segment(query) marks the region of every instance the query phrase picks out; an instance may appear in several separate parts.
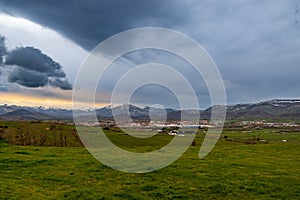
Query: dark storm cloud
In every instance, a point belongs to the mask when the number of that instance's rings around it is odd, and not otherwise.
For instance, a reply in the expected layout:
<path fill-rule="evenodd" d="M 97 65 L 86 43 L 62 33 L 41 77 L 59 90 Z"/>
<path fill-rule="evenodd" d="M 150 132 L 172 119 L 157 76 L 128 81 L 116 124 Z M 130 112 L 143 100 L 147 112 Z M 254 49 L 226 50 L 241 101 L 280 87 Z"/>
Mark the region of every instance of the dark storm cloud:
<path fill-rule="evenodd" d="M 42 51 L 33 47 L 19 47 L 8 52 L 5 45 L 5 38 L 2 36 L 0 36 L 0 63 L 2 66 L 2 70 L 6 70 L 6 74 L 8 75 L 8 82 L 15 83 L 24 86 L 32 88 L 43 87 L 49 85 L 53 87 L 57 87 L 63 90 L 71 90 L 72 87 L 65 77 L 66 76 L 63 70 L 61 65 L 53 60 L 47 55 L 41 52 Z M 3 64 L 3 59 L 5 56 L 5 61 Z"/>
<path fill-rule="evenodd" d="M 10 74 L 8 78 L 8 81 L 12 83 L 17 83 L 24 86 L 33 88 L 46 86 L 48 83 L 48 78 L 46 74 L 31 70 L 29 70 L 21 68 L 15 68 Z"/>
<path fill-rule="evenodd" d="M 37 87 L 43 87 L 47 85 L 59 88 L 63 90 L 71 90 L 72 87 L 65 78 L 65 74 L 60 64 L 54 61 L 48 56 L 42 53 L 40 50 L 33 47 L 19 47 L 7 53 L 5 61 L 5 65 L 14 66 L 13 70 L 9 73 L 8 81 L 12 83 L 17 83 L 24 86 L 36 88 Z"/>
<path fill-rule="evenodd" d="M 6 56 L 7 50 L 5 44 L 5 38 L 4 37 L 0 35 L 0 65 L 4 64 L 3 63 L 3 58 L 5 54 Z"/>
<path fill-rule="evenodd" d="M 50 0 L 38 1 L 32 0 L 22 1 L 2 0 L 0 3 L 0 9 L 9 14 L 26 18 L 38 23 L 56 30 L 86 49 L 90 50 L 95 47 L 98 43 L 113 35 L 131 28 L 143 26 L 162 26 L 171 28 L 185 23 L 189 20 L 190 9 L 183 1 L 163 0 L 128 0 L 124 1 L 114 0 L 95 0 L 83 1 L 77 0 L 61 1 Z"/>
<path fill-rule="evenodd" d="M 72 88 L 71 84 L 65 79 L 55 78 L 53 79 L 49 79 L 49 83 L 51 86 L 60 88 L 64 90 L 71 90 Z"/>
<path fill-rule="evenodd" d="M 67 81 L 67 79 L 59 77 L 52 77 L 54 76 L 49 77 L 46 73 L 40 72 L 33 70 L 31 70 L 17 66 L 13 66 L 11 70 L 9 70 L 8 77 L 8 82 L 13 83 L 17 83 L 17 84 L 31 88 L 43 87 L 48 85 L 50 86 L 59 88 L 63 90 L 71 90 L 72 88 L 71 84 Z"/>
<path fill-rule="evenodd" d="M 65 74 L 62 69 L 62 66 L 58 63 L 54 61 L 48 56 L 44 54 L 38 49 L 31 47 L 20 47 L 9 52 L 6 56 L 6 60 L 5 64 L 10 65 L 16 65 L 25 69 L 32 70 L 38 72 L 43 73 L 49 76 L 50 77 L 65 77 Z"/>

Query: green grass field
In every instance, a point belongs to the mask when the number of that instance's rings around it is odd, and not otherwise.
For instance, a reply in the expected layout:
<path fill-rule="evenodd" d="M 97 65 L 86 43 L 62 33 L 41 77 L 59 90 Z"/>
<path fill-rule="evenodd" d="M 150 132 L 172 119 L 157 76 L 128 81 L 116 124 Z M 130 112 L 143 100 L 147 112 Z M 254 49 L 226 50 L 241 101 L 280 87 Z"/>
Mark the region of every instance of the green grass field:
<path fill-rule="evenodd" d="M 198 159 L 198 154 L 204 134 L 200 131 L 196 138 L 196 146 L 191 146 L 187 152 L 179 159 L 167 167 L 160 170 L 144 174 L 131 174 L 117 171 L 102 164 L 90 155 L 88 151 L 76 143 L 69 134 L 65 147 L 59 147 L 60 143 L 58 138 L 57 143 L 58 147 L 50 146 L 51 141 L 45 146 L 25 146 L 8 144 L 4 140 L 0 140 L 0 199 L 300 199 L 300 132 L 281 132 L 275 129 L 262 129 L 249 132 L 233 131 L 225 131 L 211 153 L 203 159 Z M 173 137 L 166 135 L 155 136 L 148 142 L 141 143 L 133 142 L 129 136 L 120 132 L 108 131 L 109 137 L 120 146 L 133 151 L 152 150 L 167 143 Z M 253 136 L 268 140 L 268 144 L 257 143 L 253 145 L 235 141 L 242 141 Z M 62 132 L 68 135 L 73 127 L 63 125 Z M 17 123 L 9 125 L 9 130 L 16 130 Z M 43 131 L 49 124 L 40 124 Z M 31 135 L 36 134 L 39 130 L 33 128 Z M 225 134 L 229 139 L 234 138 L 234 142 L 224 139 Z M 284 138 L 288 142 L 281 142 Z"/>

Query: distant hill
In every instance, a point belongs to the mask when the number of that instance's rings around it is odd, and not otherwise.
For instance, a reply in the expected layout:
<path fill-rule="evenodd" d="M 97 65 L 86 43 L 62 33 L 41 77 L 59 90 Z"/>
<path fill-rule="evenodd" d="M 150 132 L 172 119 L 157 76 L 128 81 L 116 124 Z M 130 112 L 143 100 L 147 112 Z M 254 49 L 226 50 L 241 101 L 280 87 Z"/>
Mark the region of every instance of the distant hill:
<path fill-rule="evenodd" d="M 256 103 L 228 105 L 226 107 L 227 112 L 226 119 L 254 120 L 255 119 L 300 119 L 300 99 L 294 99 L 290 100 L 286 99 L 275 99 Z M 146 107 L 142 108 L 129 104 L 123 104 L 125 105 L 115 107 L 111 106 L 104 107 L 96 110 L 96 113 L 99 119 L 113 119 L 113 114 L 118 116 L 118 117 L 122 116 L 125 118 L 129 116 L 133 119 L 140 120 L 144 119 L 149 120 L 149 114 L 157 119 L 163 119 L 165 114 L 168 120 L 181 120 L 181 114 L 183 114 L 185 119 L 194 119 L 200 115 L 201 119 L 210 119 L 212 107 L 204 110 L 177 110 L 169 108 L 165 109 Z"/>
<path fill-rule="evenodd" d="M 249 120 L 260 119 L 279 119 L 277 120 L 284 119 L 300 119 L 300 99 L 294 99 L 290 100 L 284 99 L 272 99 L 274 100 L 269 100 L 251 104 L 242 104 L 230 105 L 226 106 L 226 120 L 233 119 Z M 210 116 L 211 108 L 209 108 L 201 112 L 201 118 L 209 118 Z"/>
<path fill-rule="evenodd" d="M 169 112 L 167 116 L 167 119 L 170 120 L 181 120 L 181 116 L 182 118 L 182 120 L 187 120 L 196 119 L 200 117 L 201 115 L 201 111 L 197 110 L 179 110 L 177 111 Z"/>
<path fill-rule="evenodd" d="M 236 119 L 241 120 L 268 119 L 280 120 L 281 119 L 289 120 L 300 119 L 300 99 L 274 99 L 272 100 L 264 101 L 256 103 L 228 105 L 226 107 L 227 112 L 226 117 L 227 120 L 232 120 Z M 125 118 L 130 116 L 133 120 L 140 120 L 159 119 L 163 120 L 167 117 L 168 120 L 180 120 L 181 114 L 184 114 L 185 119 L 193 119 L 200 115 L 201 119 L 209 119 L 211 114 L 212 107 L 204 110 L 177 110 L 169 108 L 165 109 L 160 108 L 146 107 L 148 106 L 142 108 L 131 104 L 126 104 L 119 106 L 107 106 L 96 110 L 97 117 L 101 120 L 105 119 L 112 120 L 113 116 L 123 117 Z M 73 110 L 52 108 L 32 107 L 24 107 L 18 106 L 2 105 L 0 108 L 0 120 L 46 120 L 50 119 L 69 120 L 73 120 Z M 84 119 L 88 119 L 89 115 L 91 111 L 77 110 L 76 112 Z"/>
<path fill-rule="evenodd" d="M 113 107 L 114 106 L 109 106 L 101 108 L 96 110 L 96 113 L 99 119 L 105 119 L 110 118 L 108 119 L 113 119 L 113 115 L 119 118 L 126 118 L 130 117 L 135 120 L 150 120 L 150 116 L 155 118 L 158 119 L 164 119 L 170 113 L 176 111 L 173 109 L 168 108 L 166 109 L 150 107 L 147 106 L 142 108 L 139 107 L 131 104 L 124 104 L 124 105 Z"/>
<path fill-rule="evenodd" d="M 36 112 L 29 111 L 24 109 L 18 109 L 13 111 L 0 115 L 0 119 L 3 120 L 37 120 L 47 120 L 51 119 L 51 117 L 47 115 Z"/>

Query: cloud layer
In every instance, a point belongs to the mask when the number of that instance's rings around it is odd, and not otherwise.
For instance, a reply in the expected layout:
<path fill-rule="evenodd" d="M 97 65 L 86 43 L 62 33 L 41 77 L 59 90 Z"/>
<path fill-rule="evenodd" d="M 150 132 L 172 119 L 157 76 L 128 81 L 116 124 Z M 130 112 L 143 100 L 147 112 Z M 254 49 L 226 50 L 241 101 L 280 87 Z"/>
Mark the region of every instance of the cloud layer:
<path fill-rule="evenodd" d="M 0 2 L 1 9 L 5 12 L 26 18 L 56 30 L 71 39 L 84 48 L 90 50 L 96 46 L 100 42 L 114 34 L 124 31 L 130 28 L 139 27 L 145 24 L 149 26 L 162 26 L 171 28 L 180 24 L 184 24 L 188 18 L 190 8 L 183 1 L 163 0 L 156 0 L 152 1 L 138 0 L 123 1 L 115 0 L 97 1 L 99 0 L 81 1 L 41 1 L 29 0 L 22 2 L 4 0 Z"/>
<path fill-rule="evenodd" d="M 219 68 L 224 79 L 228 98 L 230 103 L 256 101 L 269 98 L 299 98 L 300 51 L 300 14 L 298 10 L 300 1 L 272 0 L 261 1 L 257 0 L 245 1 L 230 0 L 226 1 L 196 0 L 179 0 L 145 1 L 141 0 L 119 1 L 115 0 L 105 1 L 67 1 L 39 1 L 29 0 L 25 2 L 20 2 L 8 0 L 1 0 L 0 5 L 0 10 L 11 15 L 26 18 L 41 25 L 55 30 L 87 50 L 90 50 L 103 40 L 115 34 L 128 29 L 146 26 L 157 26 L 171 28 L 186 33 L 202 44 L 213 58 Z M 108 81 L 104 85 L 105 89 L 111 89 L 110 83 L 117 80 L 123 69 L 115 68 L 108 77 Z M 194 77 L 187 69 L 185 72 L 192 82 L 197 83 L 198 79 Z M 52 77 L 48 84 L 61 85 L 61 82 Z M 160 60 L 160 62 L 170 64 L 168 56 Z M 131 57 L 127 58 L 134 63 L 140 63 L 136 58 Z M 157 58 L 146 59 L 142 57 L 142 61 L 152 61 Z M 27 67 L 26 70 L 36 70 Z"/>

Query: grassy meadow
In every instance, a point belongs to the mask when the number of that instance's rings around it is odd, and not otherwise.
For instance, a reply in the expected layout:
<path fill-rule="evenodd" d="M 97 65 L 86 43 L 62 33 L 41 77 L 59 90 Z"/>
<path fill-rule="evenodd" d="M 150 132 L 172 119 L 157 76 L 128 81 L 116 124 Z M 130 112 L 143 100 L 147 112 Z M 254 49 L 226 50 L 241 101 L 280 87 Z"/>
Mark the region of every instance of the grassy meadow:
<path fill-rule="evenodd" d="M 133 174 L 116 171 L 102 164 L 90 155 L 88 151 L 83 147 L 74 132 L 74 127 L 69 125 L 42 123 L 16 122 L 1 122 L 0 134 L 1 138 L 0 143 L 0 199 L 300 199 L 300 133 L 275 129 L 253 130 L 249 131 L 225 130 L 212 152 L 202 160 L 197 157 L 205 133 L 200 129 L 195 140 L 195 145 L 190 147 L 184 155 L 166 168 L 146 174 Z M 139 152 L 157 149 L 170 141 L 172 136 L 160 134 L 149 139 L 140 139 L 147 142 L 141 142 L 117 130 L 107 130 L 106 134 L 117 144 L 123 148 Z M 256 137 L 269 141 L 266 143 L 257 142 Z"/>

